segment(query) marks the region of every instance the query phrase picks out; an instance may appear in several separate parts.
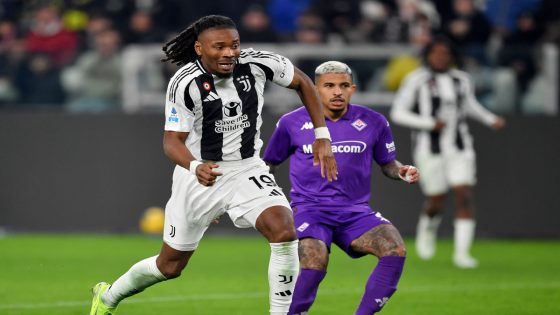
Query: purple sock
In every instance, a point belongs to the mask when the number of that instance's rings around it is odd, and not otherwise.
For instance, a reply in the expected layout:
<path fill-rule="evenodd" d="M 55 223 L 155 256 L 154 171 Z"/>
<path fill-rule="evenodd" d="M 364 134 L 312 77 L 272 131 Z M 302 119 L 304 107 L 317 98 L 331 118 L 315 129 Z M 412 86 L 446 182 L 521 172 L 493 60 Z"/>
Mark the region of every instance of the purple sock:
<path fill-rule="evenodd" d="M 378 264 L 371 274 L 366 284 L 366 289 L 355 315 L 371 315 L 381 310 L 388 300 L 396 290 L 403 268 L 405 260 L 405 257 L 393 256 L 380 257 Z"/>
<path fill-rule="evenodd" d="M 326 273 L 325 271 L 310 269 L 301 269 L 297 280 L 292 301 L 288 315 L 297 315 L 309 310 L 315 299 L 320 282 L 324 279 Z"/>

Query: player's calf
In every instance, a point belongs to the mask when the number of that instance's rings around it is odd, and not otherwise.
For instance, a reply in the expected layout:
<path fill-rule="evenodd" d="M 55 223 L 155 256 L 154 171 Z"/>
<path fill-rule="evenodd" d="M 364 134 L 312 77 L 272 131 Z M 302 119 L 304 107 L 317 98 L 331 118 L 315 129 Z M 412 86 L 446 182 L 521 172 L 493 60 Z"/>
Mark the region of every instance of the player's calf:
<path fill-rule="evenodd" d="M 381 310 L 396 290 L 404 266 L 406 251 L 403 240 L 398 231 L 393 225 L 387 224 L 382 224 L 365 233 L 359 238 L 352 242 L 352 249 L 365 253 L 373 254 L 380 258 L 378 263 L 368 279 L 364 294 L 355 315 L 371 315 Z"/>
<path fill-rule="evenodd" d="M 270 292 L 270 315 L 284 315 L 288 312 L 291 302 L 299 270 L 299 263 L 297 250 L 299 241 L 295 240 L 296 241 L 277 243 L 270 243 L 271 249 L 271 253 L 268 272 Z"/>

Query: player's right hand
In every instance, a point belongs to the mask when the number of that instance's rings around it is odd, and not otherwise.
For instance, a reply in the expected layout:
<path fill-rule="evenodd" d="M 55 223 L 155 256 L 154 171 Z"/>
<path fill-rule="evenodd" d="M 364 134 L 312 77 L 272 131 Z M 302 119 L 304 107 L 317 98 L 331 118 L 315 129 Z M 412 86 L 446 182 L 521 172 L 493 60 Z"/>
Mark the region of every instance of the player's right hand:
<path fill-rule="evenodd" d="M 433 131 L 440 131 L 446 127 L 446 123 L 445 122 L 440 120 L 436 120 L 435 124 L 433 128 Z"/>
<path fill-rule="evenodd" d="M 322 179 L 326 176 L 329 181 L 337 180 L 338 171 L 336 161 L 332 152 L 331 148 L 331 144 L 330 140 L 326 139 L 316 139 L 313 144 L 313 156 L 314 154 L 313 165 L 315 166 L 320 165 Z"/>
<path fill-rule="evenodd" d="M 204 186 L 210 186 L 214 185 L 215 181 L 216 181 L 217 177 L 223 175 L 222 173 L 214 171 L 214 169 L 219 167 L 220 166 L 216 164 L 211 162 L 207 162 L 201 164 L 197 166 L 196 171 L 196 175 L 199 183 L 203 185 Z"/>

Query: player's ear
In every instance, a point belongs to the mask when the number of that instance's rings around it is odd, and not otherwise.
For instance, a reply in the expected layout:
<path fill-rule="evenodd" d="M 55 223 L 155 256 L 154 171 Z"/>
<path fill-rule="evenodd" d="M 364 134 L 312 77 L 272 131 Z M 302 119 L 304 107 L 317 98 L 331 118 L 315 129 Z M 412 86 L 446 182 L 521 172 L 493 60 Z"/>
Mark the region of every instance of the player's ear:
<path fill-rule="evenodd" d="M 198 56 L 201 56 L 202 54 L 201 49 L 202 51 L 202 46 L 200 42 L 199 41 L 195 41 L 194 47 L 195 51 Z"/>

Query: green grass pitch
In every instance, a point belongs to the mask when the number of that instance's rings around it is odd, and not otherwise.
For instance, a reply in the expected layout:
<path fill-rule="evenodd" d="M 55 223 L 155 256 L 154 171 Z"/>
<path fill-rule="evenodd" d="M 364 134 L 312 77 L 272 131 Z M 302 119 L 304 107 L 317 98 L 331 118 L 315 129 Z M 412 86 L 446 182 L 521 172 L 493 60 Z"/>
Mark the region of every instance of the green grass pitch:
<path fill-rule="evenodd" d="M 451 242 L 447 240 L 440 241 L 436 258 L 429 262 L 420 261 L 413 253 L 413 241 L 408 239 L 409 256 L 398 290 L 381 314 L 443 315 L 466 314 L 512 315 L 521 314 L 560 314 L 560 241 L 528 241 L 482 240 L 476 242 L 472 253 L 481 260 L 481 266 L 475 270 L 459 270 L 451 265 Z M 90 287 L 98 281 L 112 281 L 140 259 L 157 254 L 161 240 L 137 236 L 41 235 L 9 235 L 0 240 L 0 315 L 41 314 L 89 314 Z M 181 277 L 155 286 L 123 302 L 119 308 L 119 315 L 167 314 L 258 315 L 268 314 L 267 269 L 269 252 L 267 242 L 259 238 L 223 236 L 205 238 Z M 363 286 L 376 261 L 372 256 L 353 260 L 334 247 L 328 273 L 321 287 L 311 314 L 340 315 L 352 314 L 361 297 Z"/>

